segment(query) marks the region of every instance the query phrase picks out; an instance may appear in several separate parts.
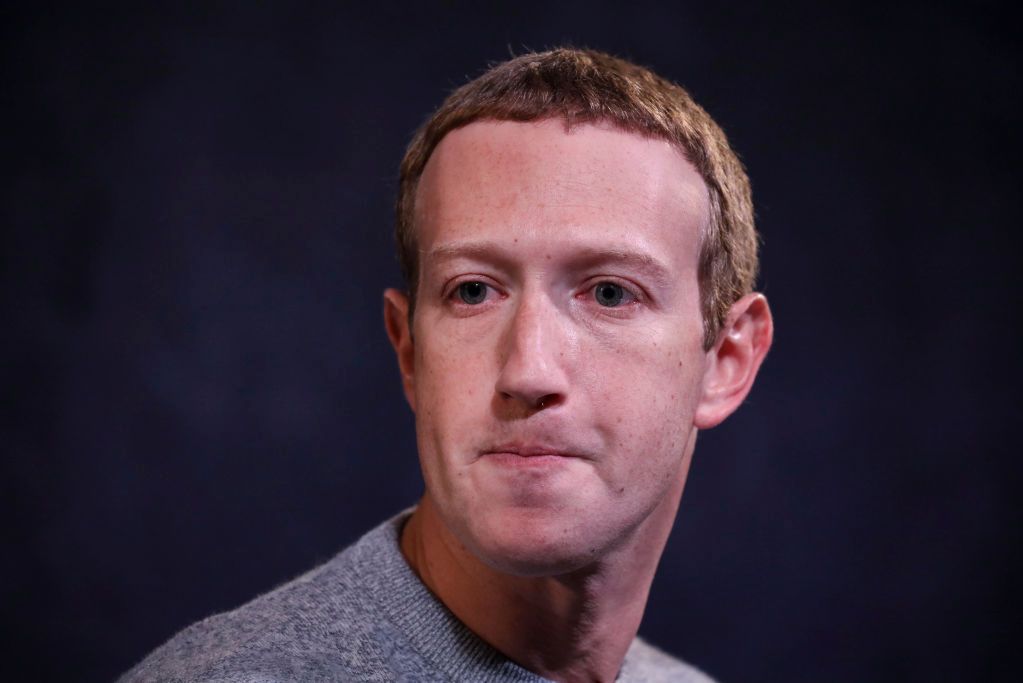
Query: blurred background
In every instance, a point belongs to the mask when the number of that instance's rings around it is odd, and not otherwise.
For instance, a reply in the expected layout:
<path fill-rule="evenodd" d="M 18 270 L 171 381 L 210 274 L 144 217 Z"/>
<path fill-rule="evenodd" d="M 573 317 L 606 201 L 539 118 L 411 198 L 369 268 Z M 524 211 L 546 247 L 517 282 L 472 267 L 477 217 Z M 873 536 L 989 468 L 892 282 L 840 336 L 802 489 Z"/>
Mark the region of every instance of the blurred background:
<path fill-rule="evenodd" d="M 191 621 L 238 605 L 326 559 L 377 523 L 415 502 L 421 490 L 412 424 L 381 322 L 381 290 L 400 283 L 391 234 L 397 164 L 414 129 L 452 88 L 509 54 L 568 43 L 599 48 L 640 62 L 687 87 L 722 125 L 749 168 L 764 242 L 761 287 L 772 301 L 778 336 L 747 406 L 721 427 L 702 434 L 679 518 L 657 576 L 641 634 L 726 682 L 1009 680 L 1020 605 L 1019 321 L 1019 27 L 1000 4 L 730 3 L 476 3 L 448 0 L 415 3 L 214 3 L 92 8 L 38 2 L 2 10 L 3 228 L 0 256 L 0 491 L 4 513 L 2 679 L 110 681 Z"/>

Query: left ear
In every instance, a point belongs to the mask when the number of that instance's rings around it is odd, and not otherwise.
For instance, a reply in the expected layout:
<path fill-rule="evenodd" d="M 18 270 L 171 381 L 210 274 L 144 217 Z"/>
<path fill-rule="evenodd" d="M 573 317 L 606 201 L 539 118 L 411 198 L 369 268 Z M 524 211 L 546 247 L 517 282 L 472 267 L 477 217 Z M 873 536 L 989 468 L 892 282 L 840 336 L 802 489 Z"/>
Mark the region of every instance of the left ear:
<path fill-rule="evenodd" d="M 717 425 L 735 411 L 749 393 L 761 364 L 771 345 L 773 336 L 773 319 L 765 296 L 755 292 L 746 295 L 733 304 L 713 348 L 707 352 L 707 365 L 704 375 L 702 395 L 694 417 L 694 425 L 699 429 L 707 429 Z"/>

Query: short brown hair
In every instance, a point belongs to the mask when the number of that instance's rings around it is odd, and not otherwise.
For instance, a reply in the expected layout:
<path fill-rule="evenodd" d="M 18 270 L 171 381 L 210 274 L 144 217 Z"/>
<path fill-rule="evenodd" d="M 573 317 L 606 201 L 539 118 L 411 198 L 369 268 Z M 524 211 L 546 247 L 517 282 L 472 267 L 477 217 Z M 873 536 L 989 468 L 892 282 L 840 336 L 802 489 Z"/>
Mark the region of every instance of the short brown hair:
<path fill-rule="evenodd" d="M 478 120 L 534 121 L 561 116 L 568 126 L 591 122 L 607 122 L 628 131 L 669 141 L 682 151 L 703 177 L 709 192 L 710 215 L 700 246 L 699 281 L 705 348 L 711 348 L 733 302 L 752 290 L 758 268 L 758 239 L 754 224 L 750 186 L 743 165 L 730 147 L 723 131 L 683 88 L 633 63 L 593 50 L 561 48 L 544 52 L 524 54 L 489 68 L 484 74 L 453 91 L 414 135 L 401 164 L 397 206 L 397 243 L 401 269 L 410 293 L 410 307 L 414 307 L 419 274 L 418 251 L 414 222 L 415 197 L 419 179 L 432 152 L 448 132 Z"/>

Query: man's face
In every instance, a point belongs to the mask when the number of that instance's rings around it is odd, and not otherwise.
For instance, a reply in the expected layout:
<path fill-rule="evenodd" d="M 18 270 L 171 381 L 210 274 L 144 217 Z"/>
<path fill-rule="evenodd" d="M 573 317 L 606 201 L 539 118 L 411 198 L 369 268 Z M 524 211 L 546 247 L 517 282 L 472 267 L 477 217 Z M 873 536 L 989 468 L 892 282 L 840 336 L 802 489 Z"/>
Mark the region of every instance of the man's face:
<path fill-rule="evenodd" d="M 476 556 L 497 569 L 524 575 L 552 574 L 581 568 L 623 546 L 654 519 L 674 518 L 695 440 L 694 414 L 702 398 L 707 356 L 703 349 L 697 273 L 699 236 L 708 216 L 707 190 L 699 174 L 673 145 L 601 125 L 579 125 L 570 131 L 558 119 L 532 123 L 478 121 L 448 134 L 432 154 L 418 187 L 416 210 L 421 274 L 414 317 L 412 363 L 404 381 L 414 411 L 421 462 L 429 496 L 450 533 Z"/>

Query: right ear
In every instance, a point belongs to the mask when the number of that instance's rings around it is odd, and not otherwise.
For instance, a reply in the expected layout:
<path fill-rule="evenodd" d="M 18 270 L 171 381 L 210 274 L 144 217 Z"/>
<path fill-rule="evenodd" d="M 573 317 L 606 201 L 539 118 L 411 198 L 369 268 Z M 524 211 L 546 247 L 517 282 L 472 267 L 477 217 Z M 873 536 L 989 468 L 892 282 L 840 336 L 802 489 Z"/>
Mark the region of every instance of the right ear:
<path fill-rule="evenodd" d="M 409 312 L 409 302 L 406 294 L 396 289 L 389 288 L 384 291 L 384 317 L 387 334 L 396 354 L 406 399 L 415 413 L 414 370 L 414 344 L 410 327 Z"/>

